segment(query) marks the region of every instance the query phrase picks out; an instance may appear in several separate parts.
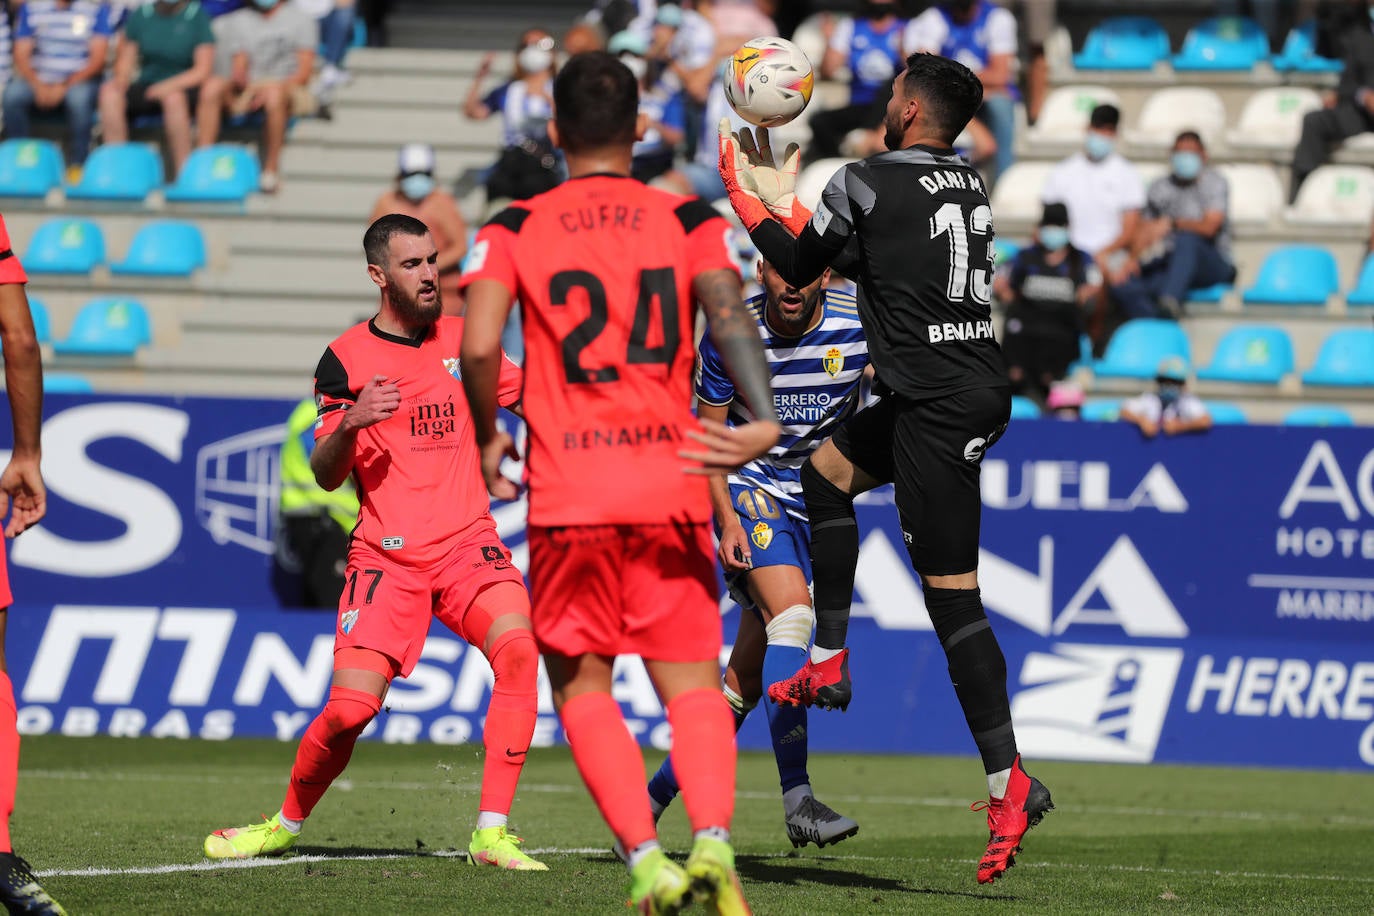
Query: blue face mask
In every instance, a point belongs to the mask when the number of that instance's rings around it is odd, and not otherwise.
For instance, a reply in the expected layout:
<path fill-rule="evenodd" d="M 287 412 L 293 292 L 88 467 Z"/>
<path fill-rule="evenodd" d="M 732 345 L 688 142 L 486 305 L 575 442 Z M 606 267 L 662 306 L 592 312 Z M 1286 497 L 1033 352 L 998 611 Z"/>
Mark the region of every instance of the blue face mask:
<path fill-rule="evenodd" d="M 1039 240 L 1042 246 L 1050 251 L 1057 251 L 1063 249 L 1069 243 L 1069 233 L 1067 227 L 1052 225 L 1046 225 L 1039 228 Z"/>
<path fill-rule="evenodd" d="M 269 10 L 273 8 L 278 4 L 279 0 L 253 0 L 254 4 L 261 10 Z"/>
<path fill-rule="evenodd" d="M 1090 160 L 1099 161 L 1112 154 L 1115 148 L 1115 143 L 1114 139 L 1100 133 L 1089 131 L 1085 139 L 1085 151 Z"/>
<path fill-rule="evenodd" d="M 1174 176 L 1185 181 L 1190 181 L 1196 178 L 1202 169 L 1202 158 L 1198 153 L 1190 151 L 1179 151 L 1172 154 L 1171 159 L 1171 169 Z"/>
<path fill-rule="evenodd" d="M 436 182 L 432 176 L 422 173 L 416 173 L 404 177 L 400 180 L 399 185 L 402 194 L 411 201 L 421 201 L 434 190 Z"/>
<path fill-rule="evenodd" d="M 1167 408 L 1176 403 L 1179 399 L 1182 392 L 1182 387 L 1176 384 L 1166 383 L 1160 385 L 1158 394 L 1162 407 Z"/>

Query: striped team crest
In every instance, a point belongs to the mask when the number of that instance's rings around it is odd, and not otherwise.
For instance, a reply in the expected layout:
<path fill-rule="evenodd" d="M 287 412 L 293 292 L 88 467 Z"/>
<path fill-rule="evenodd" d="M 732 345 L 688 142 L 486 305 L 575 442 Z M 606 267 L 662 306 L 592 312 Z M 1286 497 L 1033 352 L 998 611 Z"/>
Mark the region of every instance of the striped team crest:
<path fill-rule="evenodd" d="M 763 521 L 759 521 L 752 530 L 751 535 L 751 539 L 758 548 L 765 551 L 771 543 L 773 536 L 772 528 Z"/>
<path fill-rule="evenodd" d="M 445 369 L 454 379 L 462 381 L 460 362 L 459 358 L 455 357 L 449 357 L 442 360 Z"/>
<path fill-rule="evenodd" d="M 823 359 L 823 366 L 826 372 L 831 378 L 835 378 L 842 371 L 844 364 L 844 356 L 841 350 L 836 347 L 830 347 L 826 352 Z"/>

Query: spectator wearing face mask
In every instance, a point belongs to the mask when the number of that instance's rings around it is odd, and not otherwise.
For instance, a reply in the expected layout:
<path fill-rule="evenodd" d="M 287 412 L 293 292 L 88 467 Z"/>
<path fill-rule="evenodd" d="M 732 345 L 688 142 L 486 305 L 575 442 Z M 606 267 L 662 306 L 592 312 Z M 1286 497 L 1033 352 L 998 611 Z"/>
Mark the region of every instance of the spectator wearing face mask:
<path fill-rule="evenodd" d="M 1149 184 L 1145 213 L 1133 242 L 1133 253 L 1140 272 L 1111 288 L 1111 294 L 1127 317 L 1180 317 L 1188 291 L 1233 281 L 1236 273 L 1231 256 L 1229 221 L 1229 185 L 1224 176 L 1210 167 L 1200 135 L 1187 130 L 1176 137 L 1170 160 L 1170 173 Z"/>
<path fill-rule="evenodd" d="M 1090 255 L 1070 245 L 1070 221 L 1066 205 L 1057 203 L 1046 205 L 1032 244 L 1019 251 L 1009 266 L 994 278 L 994 293 L 1007 307 L 1002 344 L 1013 392 L 1026 395 L 1043 402 L 1054 383 L 1063 379 L 1069 366 L 1079 356 L 1079 338 L 1084 326 L 1083 311 L 1100 293 L 1101 275 Z"/>
<path fill-rule="evenodd" d="M 654 75 L 647 59 L 649 44 L 645 38 L 627 30 L 613 35 L 608 43 L 608 52 L 614 55 L 635 74 L 640 86 L 639 112 L 643 120 L 644 134 L 633 146 L 632 176 L 646 183 L 671 169 L 677 147 L 685 139 L 686 115 L 681 92 L 675 90 Z"/>
<path fill-rule="evenodd" d="M 1061 381 L 1053 384 L 1046 399 L 1045 408 L 1050 419 L 1075 421 L 1081 419 L 1084 400 L 1084 393 L 1077 384 L 1067 381 Z"/>
<path fill-rule="evenodd" d="M 369 224 L 388 214 L 397 213 L 410 216 L 423 222 L 429 229 L 437 250 L 436 268 L 439 274 L 439 290 L 445 314 L 462 315 L 463 298 L 460 289 L 460 265 L 467 251 L 467 226 L 455 199 L 447 192 L 438 188 L 435 178 L 435 152 L 428 144 L 412 143 L 403 146 L 399 151 L 397 175 L 394 186 L 379 196 L 368 219 Z"/>
<path fill-rule="evenodd" d="M 884 112 L 891 95 L 893 77 L 905 67 L 902 51 L 902 37 L 907 21 L 900 17 L 895 0 L 863 0 L 858 17 L 837 19 L 828 15 L 822 21 L 822 31 L 828 44 L 820 65 L 820 78 L 834 80 L 841 70 L 847 69 L 851 75 L 849 104 L 839 108 L 816 112 L 810 120 L 812 140 L 808 161 L 840 156 L 842 140 L 853 130 L 871 128 L 882 123 Z"/>
<path fill-rule="evenodd" d="M 526 199 L 556 186 L 562 178 L 561 164 L 548 137 L 547 126 L 552 114 L 552 79 L 556 69 L 554 38 L 544 29 L 529 29 L 522 34 L 515 52 L 513 75 L 510 80 L 484 94 L 483 85 L 494 64 L 495 56 L 489 53 L 483 57 L 464 104 L 463 112 L 469 119 L 480 120 L 499 115 L 502 122 L 502 152 L 486 178 L 489 210 L 500 201 Z"/>
<path fill-rule="evenodd" d="M 1116 150 L 1120 113 L 1116 105 L 1097 105 L 1091 112 L 1083 149 L 1058 163 L 1051 172 L 1042 190 L 1042 204 L 1063 203 L 1068 211 L 1071 245 L 1093 256 L 1108 282 L 1121 283 L 1135 270 L 1129 262 L 1130 247 L 1138 228 L 1140 212 L 1145 204 L 1145 187 L 1135 167 Z"/>
<path fill-rule="evenodd" d="M 1206 431 L 1213 425 L 1211 415 L 1201 400 L 1186 390 L 1189 369 L 1182 358 L 1175 356 L 1161 360 L 1156 373 L 1156 390 L 1146 392 L 1125 402 L 1121 407 L 1120 420 L 1136 425 L 1147 439 L 1159 434 L 1170 435 Z"/>

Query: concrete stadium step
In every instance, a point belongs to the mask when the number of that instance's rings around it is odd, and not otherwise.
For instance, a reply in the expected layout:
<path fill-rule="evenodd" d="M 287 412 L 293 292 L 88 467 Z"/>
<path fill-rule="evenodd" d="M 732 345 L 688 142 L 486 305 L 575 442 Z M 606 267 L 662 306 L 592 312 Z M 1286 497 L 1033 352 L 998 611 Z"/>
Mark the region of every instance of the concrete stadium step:
<path fill-rule="evenodd" d="M 375 314 L 377 306 L 376 293 L 324 301 L 299 299 L 285 300 L 263 297 L 240 297 L 222 300 L 214 305 L 182 316 L 182 328 L 188 334 L 217 330 L 225 330 L 237 333 L 249 332 L 272 333 L 317 333 L 338 335 L 352 325 Z"/>
<path fill-rule="evenodd" d="M 350 50 L 347 59 L 347 67 L 357 80 L 376 75 L 389 75 L 470 78 L 477 70 L 483 57 L 490 51 L 499 52 L 506 49 L 508 45 L 498 43 L 479 48 L 460 49 L 452 48 L 421 48 L 415 47 L 393 48 L 355 48 Z M 508 47 L 513 48 L 513 40 Z"/>
<path fill-rule="evenodd" d="M 342 108 L 361 106 L 397 106 L 452 112 L 461 108 L 472 81 L 472 75 L 447 72 L 438 73 L 396 73 L 384 71 L 356 75 L 352 84 L 339 90 L 333 104 L 336 111 Z M 489 90 L 499 85 L 504 78 L 494 73 L 484 81 L 484 88 Z"/>
<path fill-rule="evenodd" d="M 331 121 L 316 120 L 299 123 L 293 133 L 292 140 L 322 142 L 335 146 L 360 148 L 381 147 L 394 150 L 404 142 L 426 142 L 438 148 L 466 149 L 492 152 L 499 148 L 501 139 L 499 119 L 474 122 L 465 119 L 455 107 L 450 114 L 439 114 L 389 107 L 345 107 L 336 111 Z"/>
<path fill-rule="evenodd" d="M 355 242 L 355 248 L 330 253 L 278 255 L 235 253 L 233 271 L 209 278 L 202 288 L 207 294 L 276 297 L 284 301 L 297 299 L 326 300 L 349 299 L 358 295 L 375 292 L 375 288 L 368 279 L 365 262 Z M 362 225 L 360 220 L 358 234 L 361 238 Z"/>
<path fill-rule="evenodd" d="M 280 190 L 274 195 L 255 195 L 247 202 L 246 213 L 255 217 L 268 218 L 336 221 L 346 220 L 357 226 L 362 225 L 371 210 L 379 189 L 374 182 L 356 182 L 301 176 L 293 178 L 283 178 Z"/>
<path fill-rule="evenodd" d="M 313 142 L 299 142 L 288 145 L 283 154 L 283 175 L 288 181 L 298 177 L 376 183 L 376 193 L 381 193 L 395 176 L 398 164 L 397 155 L 403 140 L 397 139 L 391 146 L 343 147 L 332 144 Z M 450 185 L 469 169 L 486 167 L 496 159 L 496 146 L 478 150 L 466 146 L 458 148 L 436 148 L 436 177 L 441 187 Z"/>
<path fill-rule="evenodd" d="M 302 378 L 307 386 L 322 353 L 337 334 L 337 330 L 308 329 L 304 330 L 279 329 L 271 333 L 251 329 L 237 330 L 221 329 L 187 331 L 175 345 L 158 347 L 141 354 L 137 365 L 150 370 L 253 375 L 266 374 L 283 379 Z"/>

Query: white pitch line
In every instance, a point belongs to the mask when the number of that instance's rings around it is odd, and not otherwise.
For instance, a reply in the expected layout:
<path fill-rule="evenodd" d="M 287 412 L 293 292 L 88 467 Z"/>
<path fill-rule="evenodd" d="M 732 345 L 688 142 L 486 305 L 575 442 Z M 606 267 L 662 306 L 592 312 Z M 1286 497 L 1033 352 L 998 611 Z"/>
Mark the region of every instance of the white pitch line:
<path fill-rule="evenodd" d="M 1320 823 L 1374 828 L 1374 818 L 1334 814 L 1306 814 L 1294 812 L 1176 809 L 1120 806 L 1094 806 L 1062 804 L 1056 807 L 1057 811 L 1073 814 L 1223 820 L 1231 821 L 1299 823 L 1315 821 Z M 100 772 L 55 770 L 22 770 L 20 778 L 86 781 L 164 782 L 173 781 L 220 785 L 253 784 L 285 786 L 284 778 L 226 779 L 215 775 L 180 773 L 152 773 L 121 771 Z M 336 790 L 372 790 L 477 792 L 481 789 L 480 781 L 464 782 L 356 781 L 346 777 L 333 784 Z M 963 800 L 941 797 L 884 796 L 853 794 L 826 794 L 831 801 L 858 804 L 936 808 L 965 808 L 968 803 Z M 543 794 L 578 794 L 586 791 L 581 785 L 528 783 L 522 782 L 518 791 Z M 778 798 L 777 793 L 748 790 L 739 790 L 736 798 L 751 801 L 772 801 Z"/>
<path fill-rule="evenodd" d="M 440 851 L 431 853 L 410 853 L 355 855 L 351 856 L 320 854 L 292 856 L 281 858 L 209 861 L 124 868 L 51 869 L 36 872 L 36 877 L 97 877 L 153 875 L 287 866 L 301 864 L 413 860 L 429 858 L 460 858 L 464 853 Z M 1026 862 L 1021 858 L 1016 867 L 1044 870 L 1098 871 L 1158 875 L 1256 880 L 1323 881 L 1335 883 L 1374 884 L 1374 877 L 1201 869 L 1061 862 Z M 811 857 L 799 857 L 793 852 L 779 852 L 750 858 L 810 860 L 821 864 L 865 861 L 913 864 L 960 865 L 973 864 L 977 859 L 915 858 L 896 856 L 847 855 L 821 853 Z M 527 849 L 528 854 L 547 857 L 558 856 L 612 855 L 606 847 L 547 847 Z"/>

